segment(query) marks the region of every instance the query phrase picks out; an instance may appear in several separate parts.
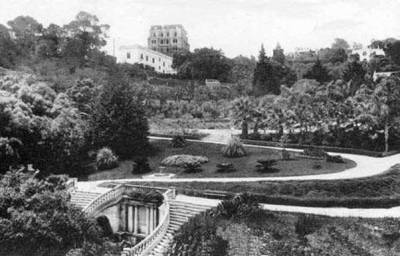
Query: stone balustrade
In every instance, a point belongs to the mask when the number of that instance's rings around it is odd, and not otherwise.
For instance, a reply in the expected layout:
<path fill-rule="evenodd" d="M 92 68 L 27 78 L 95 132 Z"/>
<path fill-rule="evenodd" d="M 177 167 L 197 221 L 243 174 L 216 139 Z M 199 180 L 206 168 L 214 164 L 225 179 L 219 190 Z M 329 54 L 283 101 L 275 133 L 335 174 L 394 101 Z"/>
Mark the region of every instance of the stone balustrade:
<path fill-rule="evenodd" d="M 166 233 L 169 225 L 170 217 L 170 210 L 169 201 L 175 197 L 175 190 L 169 189 L 163 194 L 164 200 L 164 210 L 165 214 L 164 216 L 158 225 L 147 237 L 132 248 L 124 248 L 122 252 L 121 251 L 121 256 L 143 256 L 148 255 L 156 245 L 160 242 L 162 238 Z"/>

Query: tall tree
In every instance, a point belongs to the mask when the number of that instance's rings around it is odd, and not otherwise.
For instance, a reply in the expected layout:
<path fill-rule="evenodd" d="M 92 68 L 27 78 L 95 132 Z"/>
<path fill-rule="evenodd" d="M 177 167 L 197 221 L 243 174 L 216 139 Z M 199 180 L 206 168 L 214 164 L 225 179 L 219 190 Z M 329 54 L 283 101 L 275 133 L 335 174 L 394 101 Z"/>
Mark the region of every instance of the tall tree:
<path fill-rule="evenodd" d="M 29 16 L 19 16 L 12 20 L 6 23 L 11 27 L 12 31 L 15 35 L 17 44 L 21 51 L 27 54 L 33 53 L 36 44 L 36 40 L 42 31 L 42 25 L 33 18 Z"/>
<path fill-rule="evenodd" d="M 326 82 L 329 80 L 329 76 L 327 71 L 318 58 L 317 60 L 310 70 L 304 75 L 304 78 L 310 79 L 314 79 L 319 82 L 322 83 Z"/>
<path fill-rule="evenodd" d="M 108 146 L 122 158 L 130 158 L 136 155 L 141 155 L 147 152 L 149 146 L 147 137 L 148 135 L 148 124 L 142 104 L 136 96 L 130 84 L 119 74 L 115 74 L 103 88 L 95 105 L 91 125 L 92 142 L 97 148 Z"/>
<path fill-rule="evenodd" d="M 341 49 L 348 50 L 350 47 L 347 41 L 341 38 L 335 38 L 334 43 L 333 42 L 331 48 L 336 49 Z"/>
<path fill-rule="evenodd" d="M 279 43 L 278 43 L 276 47 L 273 51 L 273 54 L 272 59 L 278 63 L 282 64 L 283 66 L 285 62 L 285 58 L 284 51 L 281 47 Z"/>
<path fill-rule="evenodd" d="M 280 91 L 279 79 L 277 77 L 274 72 L 274 68 L 269 58 L 266 56 L 264 47 L 262 44 L 258 59 L 256 67 L 254 71 L 253 84 L 253 90 L 255 95 L 275 94 L 278 95 Z"/>
<path fill-rule="evenodd" d="M 389 147 L 390 135 L 393 129 L 399 126 L 400 122 L 400 78 L 392 76 L 383 79 L 373 88 L 369 88 L 365 86 L 361 87 L 355 97 L 358 101 L 358 119 L 360 122 L 379 127 L 383 127 L 384 137 L 384 148 L 385 152 L 389 152 Z"/>

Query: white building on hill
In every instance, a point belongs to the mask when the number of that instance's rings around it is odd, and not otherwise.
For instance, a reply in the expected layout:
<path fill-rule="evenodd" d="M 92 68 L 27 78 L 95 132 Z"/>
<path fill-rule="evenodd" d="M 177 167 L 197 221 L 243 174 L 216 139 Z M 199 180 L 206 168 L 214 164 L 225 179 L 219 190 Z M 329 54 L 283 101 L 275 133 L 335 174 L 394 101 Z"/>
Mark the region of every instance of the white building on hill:
<path fill-rule="evenodd" d="M 382 55 L 380 56 L 385 56 L 383 49 L 379 48 L 373 48 L 367 47 L 369 48 L 365 48 L 354 50 L 352 50 L 352 54 L 358 54 L 360 58 L 360 61 L 365 61 L 363 60 L 369 61 L 373 56 L 377 56 Z"/>
<path fill-rule="evenodd" d="M 172 74 L 176 74 L 176 70 L 172 69 L 172 64 L 173 58 L 169 56 L 153 50 L 147 48 L 139 45 L 133 45 L 129 46 L 121 46 L 118 53 L 117 58 L 118 63 L 128 63 L 133 64 L 137 63 L 153 67 L 155 71 L 159 73 Z"/>

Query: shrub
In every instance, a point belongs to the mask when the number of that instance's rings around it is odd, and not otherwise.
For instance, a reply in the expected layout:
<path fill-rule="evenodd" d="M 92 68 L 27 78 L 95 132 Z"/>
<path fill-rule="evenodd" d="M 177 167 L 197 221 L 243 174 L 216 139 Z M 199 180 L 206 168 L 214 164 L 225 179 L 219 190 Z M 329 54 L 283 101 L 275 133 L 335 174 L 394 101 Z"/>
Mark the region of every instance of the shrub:
<path fill-rule="evenodd" d="M 344 159 L 339 155 L 331 155 L 327 154 L 326 159 L 327 162 L 338 163 L 345 163 Z"/>
<path fill-rule="evenodd" d="M 183 169 L 184 167 L 184 172 L 187 173 L 195 173 L 202 172 L 201 165 L 201 164 L 197 162 L 192 162 L 194 163 L 188 163 L 184 164 Z"/>
<path fill-rule="evenodd" d="M 317 162 L 314 162 L 316 163 L 313 163 L 312 168 L 316 170 L 318 170 L 322 168 L 322 167 L 321 163 Z"/>
<path fill-rule="evenodd" d="M 118 157 L 114 155 L 113 151 L 110 148 L 104 147 L 97 152 L 96 159 L 96 165 L 98 170 L 103 170 L 110 169 L 114 168 L 118 166 Z"/>
<path fill-rule="evenodd" d="M 204 163 L 208 162 L 208 158 L 203 156 L 199 156 L 187 155 L 184 154 L 180 155 L 176 155 L 170 156 L 162 160 L 161 165 L 165 166 L 178 167 L 184 167 L 186 163 L 187 164 L 198 164 L 200 165 Z"/>
<path fill-rule="evenodd" d="M 229 141 L 227 145 L 224 147 L 222 151 L 224 156 L 227 157 L 241 157 L 246 155 L 247 153 L 243 145 L 238 137 L 232 137 Z"/>
<path fill-rule="evenodd" d="M 186 145 L 186 141 L 184 137 L 180 135 L 176 135 L 172 138 L 171 143 L 172 147 L 177 148 L 181 148 L 185 146 Z"/>
<path fill-rule="evenodd" d="M 258 172 L 262 172 L 264 173 L 268 172 L 272 172 L 276 170 L 277 169 L 271 168 L 277 164 L 277 160 L 273 159 L 269 159 L 267 160 L 258 160 L 257 162 L 256 169 Z"/>
<path fill-rule="evenodd" d="M 281 159 L 284 160 L 289 160 L 291 159 L 291 155 L 290 155 L 289 151 L 285 150 L 287 149 L 282 149 L 281 154 Z"/>
<path fill-rule="evenodd" d="M 140 157 L 135 160 L 134 161 L 132 171 L 133 174 L 138 174 L 151 172 L 151 169 L 149 165 L 147 157 Z"/>
<path fill-rule="evenodd" d="M 315 157 L 319 157 L 323 158 L 327 156 L 327 153 L 322 149 L 313 147 L 309 147 L 305 149 L 304 148 L 303 154 L 309 156 Z"/>
<path fill-rule="evenodd" d="M 232 163 L 221 163 L 216 165 L 217 169 L 217 172 L 224 173 L 235 172 L 236 170 L 233 165 Z"/>

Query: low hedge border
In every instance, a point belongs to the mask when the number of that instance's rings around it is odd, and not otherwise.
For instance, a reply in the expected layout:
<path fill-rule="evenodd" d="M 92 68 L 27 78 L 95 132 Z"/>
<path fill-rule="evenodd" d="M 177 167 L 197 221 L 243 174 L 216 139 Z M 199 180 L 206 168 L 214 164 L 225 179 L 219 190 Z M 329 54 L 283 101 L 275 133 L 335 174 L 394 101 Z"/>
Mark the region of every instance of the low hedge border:
<path fill-rule="evenodd" d="M 370 156 L 375 157 L 383 157 L 390 156 L 395 154 L 400 153 L 400 150 L 395 150 L 387 152 L 388 153 L 360 149 L 350 148 L 346 148 L 327 146 L 304 145 L 296 144 L 286 143 L 285 142 L 284 147 L 298 149 L 305 149 L 309 147 L 313 147 L 315 148 L 324 150 L 328 152 L 341 153 L 354 154 Z M 274 147 L 282 147 L 282 143 L 280 142 L 265 141 L 259 140 L 245 139 L 241 139 L 241 140 L 244 144 L 251 145 L 265 146 Z"/>
<path fill-rule="evenodd" d="M 181 136 L 185 138 L 185 139 L 194 140 L 200 140 L 206 136 L 208 135 L 206 134 L 202 134 L 202 133 L 200 134 L 194 134 L 182 135 L 178 135 Z M 172 137 L 176 136 L 179 134 L 174 135 L 170 134 L 161 134 L 151 133 L 150 136 L 158 137 L 169 138 L 174 138 Z"/>

